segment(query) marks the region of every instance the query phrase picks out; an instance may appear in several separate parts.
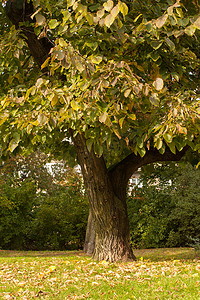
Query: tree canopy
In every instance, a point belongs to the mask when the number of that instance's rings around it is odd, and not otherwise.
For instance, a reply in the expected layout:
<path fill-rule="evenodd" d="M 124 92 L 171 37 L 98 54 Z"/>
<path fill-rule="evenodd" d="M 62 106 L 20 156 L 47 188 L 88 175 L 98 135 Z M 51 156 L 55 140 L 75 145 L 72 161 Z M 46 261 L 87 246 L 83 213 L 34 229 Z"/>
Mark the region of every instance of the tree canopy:
<path fill-rule="evenodd" d="M 69 136 L 69 128 L 73 130 L 73 135 L 84 133 L 89 151 L 93 145 L 96 154 L 100 157 L 103 153 L 109 163 L 117 162 L 131 152 L 144 156 L 149 147 L 156 147 L 162 155 L 167 145 L 173 153 L 182 149 L 187 145 L 196 150 L 200 149 L 199 134 L 199 38 L 200 21 L 198 1 L 118 1 L 72 1 L 46 1 L 38 0 L 28 3 L 18 0 L 16 4 L 16 10 L 12 12 L 13 1 L 5 1 L 1 7 L 1 34 L 0 81 L 1 117 L 0 128 L 3 139 L 1 146 L 2 157 L 12 152 L 39 144 L 50 144 Z M 43 43 L 51 52 L 47 55 L 41 55 L 39 47 L 36 46 L 34 54 L 30 36 L 35 34 L 37 42 Z M 8 15 L 16 26 L 11 26 L 5 14 L 5 8 Z"/>

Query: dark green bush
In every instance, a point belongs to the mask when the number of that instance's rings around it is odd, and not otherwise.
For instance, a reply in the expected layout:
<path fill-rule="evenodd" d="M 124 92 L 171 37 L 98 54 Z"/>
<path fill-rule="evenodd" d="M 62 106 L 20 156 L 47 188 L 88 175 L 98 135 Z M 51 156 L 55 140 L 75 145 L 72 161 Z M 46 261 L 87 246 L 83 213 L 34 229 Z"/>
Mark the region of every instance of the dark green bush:
<path fill-rule="evenodd" d="M 128 208 L 130 224 L 131 238 L 134 247 L 141 248 L 167 247 L 192 246 L 198 247 L 200 239 L 200 171 L 188 163 L 184 165 L 159 165 L 151 166 L 149 170 L 143 170 L 141 178 L 143 184 L 143 188 L 136 188 L 128 198 Z"/>
<path fill-rule="evenodd" d="M 0 189 L 1 193 L 0 198 L 0 247 L 5 249 L 23 249 L 25 241 L 28 228 L 30 228 L 32 220 L 31 212 L 36 195 L 36 188 L 34 182 L 27 182 L 22 182 L 20 186 L 9 186 L 8 182 L 2 185 Z"/>
<path fill-rule="evenodd" d="M 78 249 L 83 246 L 87 222 L 88 210 L 88 201 L 83 191 L 82 178 L 75 170 L 64 165 L 58 163 L 53 166 L 50 174 L 44 166 L 47 161 L 47 157 L 44 154 L 36 153 L 25 158 L 21 157 L 8 161 L 0 170 L 0 248 L 4 249 L 27 250 L 51 250 Z"/>
<path fill-rule="evenodd" d="M 34 216 L 28 236 L 29 244 L 25 248 L 32 249 L 43 250 L 48 249 L 52 250 L 79 249 L 83 247 L 87 222 L 88 212 L 88 207 L 87 198 L 79 192 L 79 193 L 72 189 L 67 191 L 61 189 L 56 196 L 46 197 L 40 197 L 38 205 L 34 209 Z"/>

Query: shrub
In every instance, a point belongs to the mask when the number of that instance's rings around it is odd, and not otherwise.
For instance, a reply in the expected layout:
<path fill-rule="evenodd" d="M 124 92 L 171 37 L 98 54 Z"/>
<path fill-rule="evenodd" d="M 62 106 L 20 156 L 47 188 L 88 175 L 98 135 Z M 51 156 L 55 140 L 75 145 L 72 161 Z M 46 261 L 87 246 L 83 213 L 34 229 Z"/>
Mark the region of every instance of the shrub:
<path fill-rule="evenodd" d="M 81 176 L 72 168 L 70 168 L 63 163 L 54 163 L 50 173 L 46 167 L 45 167 L 48 157 L 38 152 L 27 157 L 18 157 L 7 162 L 0 170 L 0 248 L 20 250 L 24 249 L 29 250 L 42 250 L 53 249 L 57 250 L 72 249 L 77 249 L 83 246 L 87 222 L 88 210 L 88 202 L 83 189 Z"/>
<path fill-rule="evenodd" d="M 200 178 L 200 170 L 188 164 L 181 164 L 159 165 L 149 166 L 149 169 L 143 170 L 141 178 L 143 184 L 142 188 L 135 188 L 128 199 L 128 210 L 130 223 L 131 239 L 134 247 L 143 248 L 166 247 L 171 247 L 188 246 L 196 244 L 198 247 L 198 242 L 200 238 Z"/>

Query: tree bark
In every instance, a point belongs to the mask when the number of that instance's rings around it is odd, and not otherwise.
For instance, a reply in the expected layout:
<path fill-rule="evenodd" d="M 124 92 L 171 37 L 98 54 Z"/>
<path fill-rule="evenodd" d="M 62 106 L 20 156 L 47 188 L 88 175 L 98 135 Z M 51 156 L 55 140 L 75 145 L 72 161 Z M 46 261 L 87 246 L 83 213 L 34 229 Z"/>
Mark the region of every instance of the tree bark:
<path fill-rule="evenodd" d="M 112 262 L 117 261 L 122 261 L 135 260 L 130 243 L 130 237 L 129 226 L 126 202 L 126 186 L 124 186 L 124 193 L 117 194 L 111 181 L 103 157 L 99 158 L 95 155 L 93 151 L 89 152 L 87 148 L 84 136 L 79 134 L 74 139 L 74 143 L 78 156 L 79 162 L 81 166 L 83 176 L 86 190 L 88 195 L 91 213 L 89 220 L 86 237 L 85 249 L 89 254 L 94 249 L 93 254 L 93 258 L 97 260 L 104 260 Z M 95 242 L 94 239 L 94 231 L 95 233 Z"/>
<path fill-rule="evenodd" d="M 95 247 L 95 236 L 94 221 L 94 217 L 92 216 L 92 212 L 90 208 L 89 213 L 87 227 L 86 233 L 84 246 L 83 250 L 86 254 L 91 255 L 93 254 Z"/>

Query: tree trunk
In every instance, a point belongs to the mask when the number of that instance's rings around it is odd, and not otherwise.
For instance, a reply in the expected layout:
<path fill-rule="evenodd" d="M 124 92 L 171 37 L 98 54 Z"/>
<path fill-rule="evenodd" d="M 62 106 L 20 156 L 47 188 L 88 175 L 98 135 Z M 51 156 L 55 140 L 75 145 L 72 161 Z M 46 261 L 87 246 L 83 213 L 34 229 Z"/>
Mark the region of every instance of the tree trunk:
<path fill-rule="evenodd" d="M 123 197 L 117 194 L 111 181 L 103 158 L 98 158 L 93 151 L 89 152 L 86 146 L 84 136 L 78 135 L 74 139 L 74 143 L 76 148 L 84 179 L 85 187 L 87 191 L 91 211 L 90 214 L 86 237 L 86 241 L 84 249 L 89 255 L 93 250 L 93 258 L 97 260 L 104 260 L 112 262 L 117 261 L 122 261 L 135 260 L 130 243 L 130 236 L 126 202 L 126 197 Z M 126 185 L 123 189 L 126 190 Z"/>
<path fill-rule="evenodd" d="M 87 227 L 85 241 L 83 250 L 86 254 L 91 255 L 93 254 L 95 246 L 95 236 L 94 221 L 94 217 L 92 216 L 92 212 L 90 208 L 89 213 Z"/>

